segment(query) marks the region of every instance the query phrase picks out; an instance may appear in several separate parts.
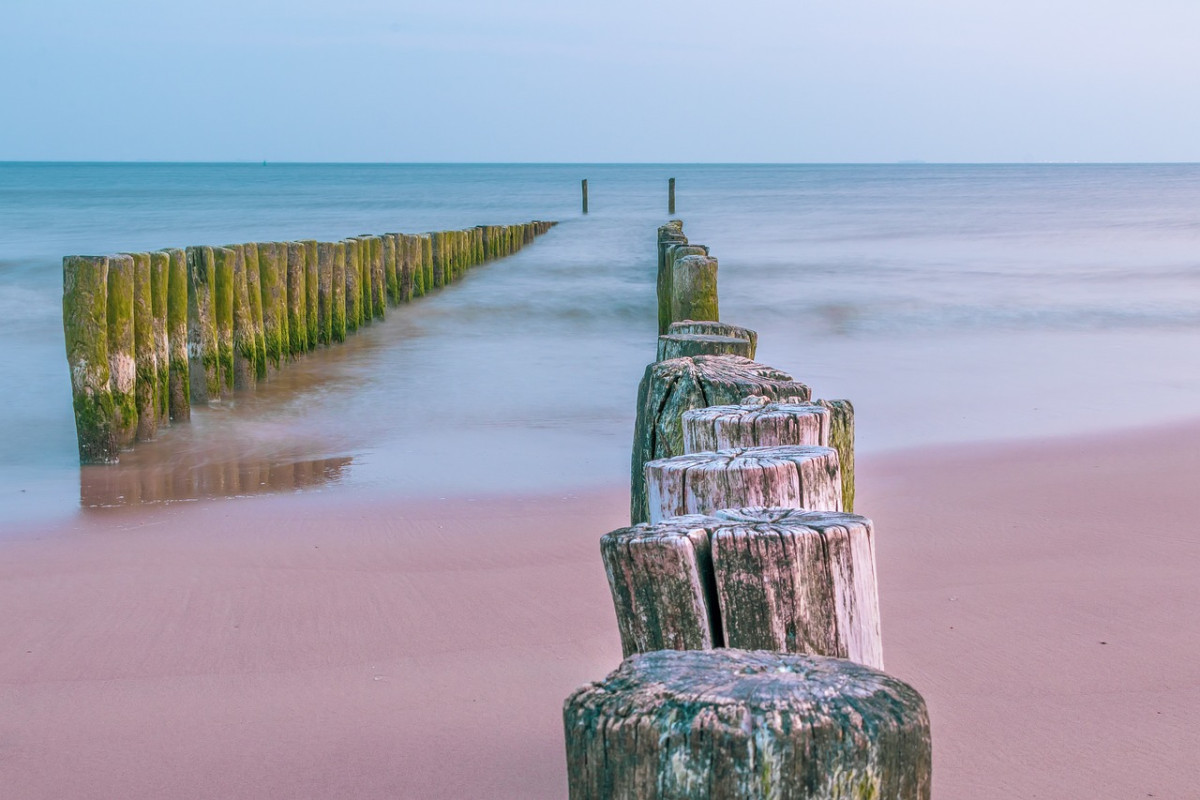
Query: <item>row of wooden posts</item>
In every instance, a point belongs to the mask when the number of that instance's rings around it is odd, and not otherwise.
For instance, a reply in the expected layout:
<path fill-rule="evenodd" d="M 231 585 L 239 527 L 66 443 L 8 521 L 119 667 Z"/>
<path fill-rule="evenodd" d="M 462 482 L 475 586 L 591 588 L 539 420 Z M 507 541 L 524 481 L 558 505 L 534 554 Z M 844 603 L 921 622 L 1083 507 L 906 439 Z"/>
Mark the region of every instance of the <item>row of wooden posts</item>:
<path fill-rule="evenodd" d="M 579 689 L 564 704 L 570 798 L 729 798 L 927 800 L 930 795 L 931 748 L 927 707 L 915 688 L 883 672 L 873 522 L 854 513 L 853 408 L 848 400 L 812 401 L 810 388 L 783 372 L 755 361 L 757 333 L 718 320 L 715 261 L 704 247 L 688 244 L 678 220 L 658 229 L 659 358 L 647 367 L 639 392 L 632 461 L 631 525 L 602 536 L 601 549 L 626 661 L 604 680 Z"/>
<path fill-rule="evenodd" d="M 63 261 L 63 318 L 81 463 L 114 463 L 121 449 L 135 441 L 152 439 L 160 426 L 188 419 L 192 405 L 218 400 L 238 390 L 249 390 L 285 362 L 317 347 L 342 342 L 361 327 L 385 317 L 387 307 L 406 303 L 460 278 L 472 266 L 516 252 L 553 226 L 554 222 L 534 222 L 417 234 L 362 235 L 335 242 L 262 242 L 98 256 L 66 256 Z"/>

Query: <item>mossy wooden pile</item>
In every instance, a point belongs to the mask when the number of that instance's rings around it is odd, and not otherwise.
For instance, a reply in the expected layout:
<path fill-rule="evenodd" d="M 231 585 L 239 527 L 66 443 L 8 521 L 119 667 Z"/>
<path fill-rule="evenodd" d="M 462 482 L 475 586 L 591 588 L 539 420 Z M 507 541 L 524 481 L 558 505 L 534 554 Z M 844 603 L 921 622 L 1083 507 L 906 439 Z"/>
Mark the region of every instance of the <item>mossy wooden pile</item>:
<path fill-rule="evenodd" d="M 336 343 L 375 320 L 383 320 L 389 306 L 402 305 L 462 278 L 470 267 L 515 253 L 557 223 L 535 222 L 423 234 L 360 235 L 337 242 L 266 242 L 166 249 L 157 252 L 63 258 L 63 318 L 81 463 L 115 463 L 123 446 L 154 437 L 160 426 L 189 419 L 192 404 L 217 401 L 235 391 L 251 390 L 274 369 L 320 346 Z"/>

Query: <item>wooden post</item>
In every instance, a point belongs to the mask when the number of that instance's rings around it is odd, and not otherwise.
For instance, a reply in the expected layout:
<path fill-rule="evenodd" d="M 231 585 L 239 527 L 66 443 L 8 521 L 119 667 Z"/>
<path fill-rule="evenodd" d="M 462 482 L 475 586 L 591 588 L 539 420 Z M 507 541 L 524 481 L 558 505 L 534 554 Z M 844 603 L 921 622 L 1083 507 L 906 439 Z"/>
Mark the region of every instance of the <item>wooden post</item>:
<path fill-rule="evenodd" d="M 349 313 L 347 306 L 347 290 L 350 280 L 348 276 L 347 261 L 349 248 L 345 241 L 333 243 L 333 254 L 331 280 L 331 342 L 344 342 L 346 338 Z"/>
<path fill-rule="evenodd" d="M 767 402 L 765 398 L 746 398 L 757 402 L 744 402 L 734 405 L 714 406 L 686 411 L 682 416 L 685 453 L 694 453 L 739 448 L 785 445 L 814 446 L 830 446 L 830 410 L 816 403 Z"/>
<path fill-rule="evenodd" d="M 387 303 L 394 306 L 401 301 L 401 277 L 403 269 L 402 264 L 403 259 L 399 234 L 387 233 L 382 236 L 384 276 Z"/>
<path fill-rule="evenodd" d="M 255 355 L 255 382 L 266 378 L 268 366 L 268 359 L 265 330 L 260 266 L 261 261 L 258 243 L 247 243 L 242 246 L 244 259 L 249 307 L 253 328 Z"/>
<path fill-rule="evenodd" d="M 387 298 L 387 288 L 382 237 L 373 235 L 364 238 L 369 252 L 370 263 L 371 297 L 371 318 L 383 320 L 386 314 Z"/>
<path fill-rule="evenodd" d="M 656 362 L 649 365 L 639 386 L 634 440 L 631 464 L 631 518 L 633 523 L 644 522 L 650 518 L 646 495 L 644 465 L 649 461 L 684 454 L 682 413 L 688 409 L 736 403 L 747 396 L 760 395 L 772 398 L 792 397 L 807 400 L 811 393 L 807 386 L 794 380 L 786 373 L 738 356 L 699 356 Z"/>
<path fill-rule="evenodd" d="M 133 291 L 134 350 L 136 366 L 135 393 L 137 408 L 137 441 L 148 441 L 155 438 L 158 424 L 158 390 L 157 348 L 154 335 L 153 304 L 150 256 L 148 252 L 127 254 L 134 260 Z"/>
<path fill-rule="evenodd" d="M 750 342 L 750 353 L 747 357 L 753 359 L 756 353 L 758 335 L 756 331 L 727 323 L 712 320 L 702 321 L 686 319 L 672 322 L 668 326 L 667 335 L 686 334 L 724 336 L 746 339 Z"/>
<path fill-rule="evenodd" d="M 406 303 L 423 294 L 423 271 L 420 260 L 419 238 L 414 235 L 406 234 L 401 237 L 403 248 L 403 270 L 401 284 L 401 298 Z"/>
<path fill-rule="evenodd" d="M 319 326 L 319 262 L 318 241 L 306 239 L 303 243 L 305 251 L 305 312 L 304 316 L 307 323 L 307 327 L 305 339 L 308 351 L 314 350 L 318 343 L 320 333 Z"/>
<path fill-rule="evenodd" d="M 214 247 L 213 251 L 214 261 L 214 289 L 213 298 L 214 320 L 216 327 L 218 371 L 218 395 L 226 395 L 231 393 L 235 383 L 234 368 L 234 316 L 235 294 L 234 279 L 236 268 L 237 255 L 233 249 L 224 247 Z"/>
<path fill-rule="evenodd" d="M 847 513 L 805 511 L 791 508 L 744 508 L 717 511 L 710 515 L 686 515 L 612 531 L 600 540 L 625 655 L 663 649 L 706 649 L 725 646 L 847 658 L 877 668 L 883 668 L 872 521 Z"/>
<path fill-rule="evenodd" d="M 286 270 L 287 250 L 286 245 L 272 242 L 259 242 L 257 246 L 259 261 L 259 272 L 266 358 L 269 364 L 277 369 L 281 364 L 282 357 L 286 350 Z"/>
<path fill-rule="evenodd" d="M 817 400 L 816 402 L 830 411 L 831 423 L 829 445 L 838 451 L 842 477 L 843 504 L 846 511 L 854 511 L 855 485 L 854 452 L 855 445 L 854 410 L 851 401 L 844 399 L 835 400 Z"/>
<path fill-rule="evenodd" d="M 107 316 L 109 258 L 104 256 L 68 256 L 63 259 L 63 317 L 67 359 L 70 370 L 79 457 L 82 464 L 111 463 L 118 459 L 119 449 L 114 437 L 115 415 L 109 365 L 108 322 Z"/>
<path fill-rule="evenodd" d="M 107 315 L 107 335 L 109 354 L 110 389 L 114 408 L 113 433 L 116 446 L 123 447 L 132 443 L 136 435 L 138 418 L 136 396 L 136 365 L 134 335 L 134 261 L 127 253 L 108 257 Z"/>
<path fill-rule="evenodd" d="M 757 506 L 800 508 L 815 511 L 842 511 L 841 480 L 836 451 L 827 447 L 805 446 L 777 446 L 744 448 L 688 454 L 647 462 L 645 466 L 650 523 L 669 517 L 686 514 L 707 514 L 724 509 Z"/>
<path fill-rule="evenodd" d="M 706 651 L 660 651 L 632 656 L 603 681 L 580 688 L 564 701 L 569 800 L 735 798 L 742 800 L 930 800 L 932 759 L 929 719 L 924 699 L 913 687 L 876 669 L 844 660 L 815 656 L 726 649 Z"/>
<path fill-rule="evenodd" d="M 581 183 L 582 197 L 582 213 L 586 215 L 588 212 L 588 183 L 587 179 L 582 179 Z"/>
<path fill-rule="evenodd" d="M 692 255 L 685 255 L 674 258 L 671 271 L 671 322 L 686 319 L 719 320 L 717 288 L 717 277 L 718 263 L 716 258 L 710 256 Z"/>
<path fill-rule="evenodd" d="M 293 357 L 307 351 L 307 288 L 305 283 L 307 274 L 306 257 L 306 249 L 303 243 L 294 241 L 287 244 L 287 310 L 288 338 L 285 351 Z"/>
<path fill-rule="evenodd" d="M 435 267 L 432 252 L 432 234 L 424 234 L 420 235 L 421 259 L 424 271 L 424 294 L 429 294 L 435 286 L 434 276 L 435 274 Z"/>
<path fill-rule="evenodd" d="M 671 269 L 667 257 L 668 249 L 675 244 L 688 244 L 687 239 L 682 230 L 682 221 L 672 220 L 665 225 L 659 227 L 657 233 L 657 279 L 656 288 L 658 303 L 659 335 L 667 334 L 671 319 Z"/>
<path fill-rule="evenodd" d="M 168 389 L 169 414 L 172 421 L 185 421 L 190 419 L 190 401 L 191 397 L 188 346 L 188 276 L 187 257 L 184 250 L 175 248 L 164 251 L 169 258 L 167 280 L 167 333 L 169 350 Z"/>
<path fill-rule="evenodd" d="M 169 374 L 170 350 L 167 329 L 168 277 L 170 257 L 167 253 L 159 251 L 150 253 L 150 264 L 153 328 L 153 333 L 157 370 L 156 401 L 157 422 L 160 427 L 168 425 L 170 420 L 169 405 Z"/>
<path fill-rule="evenodd" d="M 188 345 L 191 398 L 192 404 L 205 403 L 219 398 L 220 388 L 214 292 L 215 288 L 215 259 L 212 248 L 207 246 L 187 247 L 188 275 Z"/>
<path fill-rule="evenodd" d="M 749 340 L 734 337 L 694 334 L 667 334 L 658 337 L 658 347 L 657 360 L 704 355 L 734 355 L 750 359 L 751 349 Z"/>
<path fill-rule="evenodd" d="M 345 256 L 344 260 L 345 296 L 345 323 L 343 336 L 354 333 L 358 328 L 362 313 L 361 274 L 359 260 L 360 248 L 356 239 L 347 239 L 343 241 Z"/>
<path fill-rule="evenodd" d="M 317 340 L 319 344 L 328 345 L 333 342 L 332 331 L 332 299 L 334 244 L 330 242 L 319 242 L 318 247 L 318 311 Z"/>
<path fill-rule="evenodd" d="M 258 352 L 253 313 L 250 301 L 247 267 L 246 249 L 244 245 L 230 245 L 227 249 L 233 254 L 232 263 L 232 384 L 235 389 L 252 390 L 256 387 L 258 370 L 257 363 Z M 257 267 L 257 258 L 253 264 Z"/>
<path fill-rule="evenodd" d="M 676 179 L 673 177 L 669 179 L 668 194 L 668 214 L 676 214 L 676 197 L 675 193 L 676 185 Z"/>

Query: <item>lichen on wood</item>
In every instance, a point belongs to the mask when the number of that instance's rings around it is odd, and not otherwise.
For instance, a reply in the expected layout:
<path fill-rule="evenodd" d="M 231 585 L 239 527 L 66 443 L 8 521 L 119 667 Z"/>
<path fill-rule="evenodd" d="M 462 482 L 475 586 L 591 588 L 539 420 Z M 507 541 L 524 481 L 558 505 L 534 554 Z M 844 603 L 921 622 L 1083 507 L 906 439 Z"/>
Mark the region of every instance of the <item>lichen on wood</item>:
<path fill-rule="evenodd" d="M 153 313 L 153 298 L 150 255 L 147 251 L 127 254 L 134 260 L 133 291 L 134 354 L 136 367 L 135 392 L 138 419 L 136 437 L 140 441 L 149 441 L 155 438 L 158 426 L 158 366 Z"/>
<path fill-rule="evenodd" d="M 137 372 L 136 368 L 134 318 L 134 298 L 135 268 L 133 258 L 127 254 L 111 255 L 108 260 L 107 309 L 107 336 L 109 356 L 110 389 L 114 410 L 112 429 L 115 443 L 120 448 L 133 442 L 137 432 L 138 414 L 136 392 Z"/>
<path fill-rule="evenodd" d="M 183 249 L 174 248 L 164 251 L 168 257 L 167 288 L 167 334 L 169 351 L 168 370 L 168 400 L 169 414 L 172 421 L 181 422 L 190 419 L 190 408 L 191 396 L 188 351 L 188 277 L 187 256 Z"/>
<path fill-rule="evenodd" d="M 82 464 L 117 462 L 120 452 L 114 436 L 114 411 L 109 363 L 107 306 L 108 302 L 108 256 L 68 256 L 63 259 L 63 318 L 67 360 L 70 372 L 79 456 Z"/>
<path fill-rule="evenodd" d="M 236 290 L 234 283 L 239 255 L 232 247 L 214 247 L 213 252 L 215 269 L 214 316 L 216 326 L 220 395 L 227 395 L 231 393 L 235 385 L 234 364 L 234 311 Z"/>

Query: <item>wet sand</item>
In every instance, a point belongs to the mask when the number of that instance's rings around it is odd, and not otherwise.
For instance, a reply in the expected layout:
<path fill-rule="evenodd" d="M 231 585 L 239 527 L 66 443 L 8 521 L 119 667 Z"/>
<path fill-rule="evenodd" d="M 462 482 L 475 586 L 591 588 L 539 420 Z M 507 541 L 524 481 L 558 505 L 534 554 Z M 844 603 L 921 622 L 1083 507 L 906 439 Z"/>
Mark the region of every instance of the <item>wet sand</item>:
<path fill-rule="evenodd" d="M 596 540 L 626 518 L 625 487 L 548 495 L 388 501 L 343 486 L 288 495 L 86 512 L 69 522 L 8 532 L 0 547 L 0 795 L 15 798 L 564 798 L 560 705 L 570 690 L 616 666 L 620 649 Z M 887 670 L 917 685 L 932 708 L 936 798 L 1193 797 L 1200 780 L 1200 532 L 1193 521 L 1200 516 L 1200 423 L 1109 436 L 933 450 L 860 458 L 859 510 L 876 520 Z"/>

